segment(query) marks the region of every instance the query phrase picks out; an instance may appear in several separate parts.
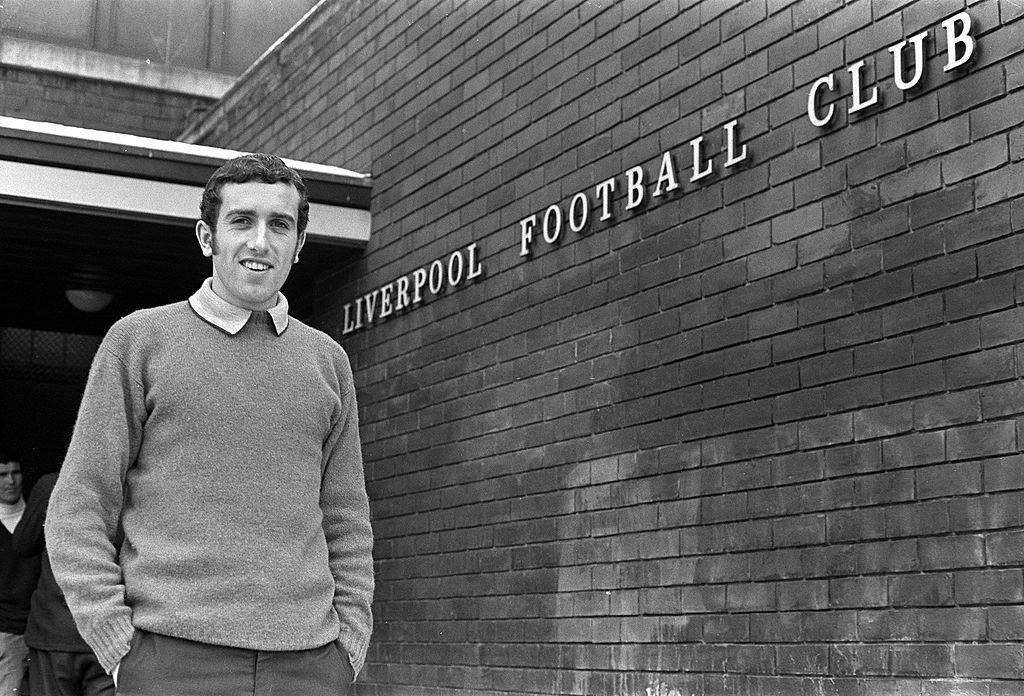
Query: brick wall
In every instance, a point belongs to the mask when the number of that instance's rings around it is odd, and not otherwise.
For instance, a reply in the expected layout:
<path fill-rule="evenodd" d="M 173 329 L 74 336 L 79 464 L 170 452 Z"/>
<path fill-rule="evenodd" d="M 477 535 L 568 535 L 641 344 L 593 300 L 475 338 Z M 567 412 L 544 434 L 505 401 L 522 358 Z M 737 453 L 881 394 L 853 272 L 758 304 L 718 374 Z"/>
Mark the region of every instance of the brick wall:
<path fill-rule="evenodd" d="M 11 66 L 0 66 L 0 115 L 164 139 L 175 139 L 195 116 L 197 110 L 211 105 L 214 100 L 159 90 L 43 72 Z"/>
<path fill-rule="evenodd" d="M 339 2 L 327 6 L 214 111 L 205 143 L 274 151 L 373 173 L 373 237 L 362 259 L 323 278 L 317 323 L 342 341 L 356 366 L 368 481 L 377 540 L 376 628 L 360 694 L 864 694 L 1016 694 L 1024 677 L 1024 383 L 1024 7 L 1013 0 L 970 3 L 976 54 L 970 68 L 943 72 L 947 46 L 939 21 L 965 9 L 964 2 L 899 0 L 703 2 Z M 484 276 L 366 328 L 345 334 L 344 304 L 477 242 Z M 894 86 L 887 46 L 928 29 L 924 84 L 905 94 Z M 538 226 L 552 203 L 567 214 L 578 191 L 594 206 L 588 228 L 547 245 Z M 813 127 L 805 110 L 810 84 L 834 71 L 840 86 L 833 124 Z M 851 115 L 849 65 L 863 57 L 883 103 Z M 703 151 L 717 157 L 713 175 L 690 183 L 690 141 L 704 134 Z M 723 125 L 735 118 L 749 157 L 725 170 Z M 655 199 L 651 193 L 666 151 L 675 161 L 680 187 Z M 627 211 L 627 169 L 644 170 L 647 198 Z M 601 222 L 597 184 L 615 177 L 612 218 Z M 531 256 L 520 256 L 520 220 L 538 215 Z"/>

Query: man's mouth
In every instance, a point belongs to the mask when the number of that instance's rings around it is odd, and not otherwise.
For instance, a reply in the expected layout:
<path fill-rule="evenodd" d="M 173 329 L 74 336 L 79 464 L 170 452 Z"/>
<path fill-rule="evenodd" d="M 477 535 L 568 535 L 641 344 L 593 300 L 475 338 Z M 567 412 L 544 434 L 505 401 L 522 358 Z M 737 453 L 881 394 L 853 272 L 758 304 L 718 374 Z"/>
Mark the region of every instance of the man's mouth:
<path fill-rule="evenodd" d="M 246 260 L 240 263 L 249 270 L 259 272 L 266 271 L 273 267 L 270 264 L 252 260 Z"/>

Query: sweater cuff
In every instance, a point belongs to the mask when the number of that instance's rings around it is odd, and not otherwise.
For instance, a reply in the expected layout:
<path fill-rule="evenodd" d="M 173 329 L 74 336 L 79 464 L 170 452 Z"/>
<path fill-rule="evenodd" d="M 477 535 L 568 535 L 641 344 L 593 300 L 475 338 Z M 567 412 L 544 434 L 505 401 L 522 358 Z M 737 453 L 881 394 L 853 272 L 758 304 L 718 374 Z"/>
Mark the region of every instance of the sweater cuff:
<path fill-rule="evenodd" d="M 91 633 L 87 642 L 93 650 L 101 666 L 109 674 L 113 669 L 129 651 L 131 640 L 135 631 L 130 618 L 126 616 L 115 616 L 112 620 L 97 627 Z"/>
<path fill-rule="evenodd" d="M 352 633 L 343 630 L 337 641 L 337 642 L 343 653 L 347 655 L 353 670 L 353 682 L 355 682 L 364 664 L 368 647 L 366 640 L 359 641 L 358 637 Z"/>

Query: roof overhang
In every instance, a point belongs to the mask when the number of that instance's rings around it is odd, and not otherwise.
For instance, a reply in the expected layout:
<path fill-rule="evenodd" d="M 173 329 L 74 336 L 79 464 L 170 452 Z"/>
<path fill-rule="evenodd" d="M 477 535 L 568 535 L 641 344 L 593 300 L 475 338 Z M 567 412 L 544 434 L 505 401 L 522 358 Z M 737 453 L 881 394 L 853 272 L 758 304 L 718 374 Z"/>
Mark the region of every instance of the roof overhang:
<path fill-rule="evenodd" d="M 192 225 L 198 217 L 200 200 L 207 180 L 217 166 L 242 153 L 238 151 L 0 116 L 0 200 L 34 207 L 69 210 L 106 216 Z M 300 173 L 306 183 L 311 211 L 307 235 L 308 239 L 359 248 L 368 244 L 371 226 L 370 209 L 371 177 L 338 167 L 286 159 L 286 163 Z"/>

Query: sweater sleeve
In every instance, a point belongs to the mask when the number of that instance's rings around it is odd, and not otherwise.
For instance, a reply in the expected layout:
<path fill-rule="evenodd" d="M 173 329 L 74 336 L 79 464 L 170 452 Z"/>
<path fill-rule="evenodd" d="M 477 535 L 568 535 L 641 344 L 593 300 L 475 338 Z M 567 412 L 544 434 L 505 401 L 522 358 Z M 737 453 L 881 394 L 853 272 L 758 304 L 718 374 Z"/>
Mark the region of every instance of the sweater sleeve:
<path fill-rule="evenodd" d="M 26 504 L 25 510 L 19 523 L 12 535 L 12 545 L 15 552 L 21 556 L 26 557 L 40 554 L 45 550 L 44 531 L 44 522 L 48 501 L 56 479 L 56 474 L 47 474 L 40 478 L 32 489 Z"/>
<path fill-rule="evenodd" d="M 78 629 L 106 671 L 110 671 L 127 652 L 134 631 L 131 610 L 126 604 L 123 577 L 118 561 L 120 516 L 123 505 L 125 475 L 139 451 L 146 410 L 142 383 L 125 362 L 124 340 L 118 340 L 119 324 L 115 324 L 102 343 L 92 365 L 67 454 L 48 507 L 45 532 L 46 543 L 55 577 L 64 593 Z"/>
<path fill-rule="evenodd" d="M 369 515 L 369 504 L 365 486 L 358 422 L 357 406 L 350 365 L 345 357 L 339 368 L 339 380 L 343 392 L 340 413 L 324 445 L 324 469 L 321 493 L 321 505 L 330 566 L 335 582 L 334 606 L 341 621 L 341 632 L 338 640 L 339 646 L 349 657 L 355 676 L 360 672 L 365 659 L 372 627 L 371 605 L 374 589 L 372 550 L 373 538 Z"/>

